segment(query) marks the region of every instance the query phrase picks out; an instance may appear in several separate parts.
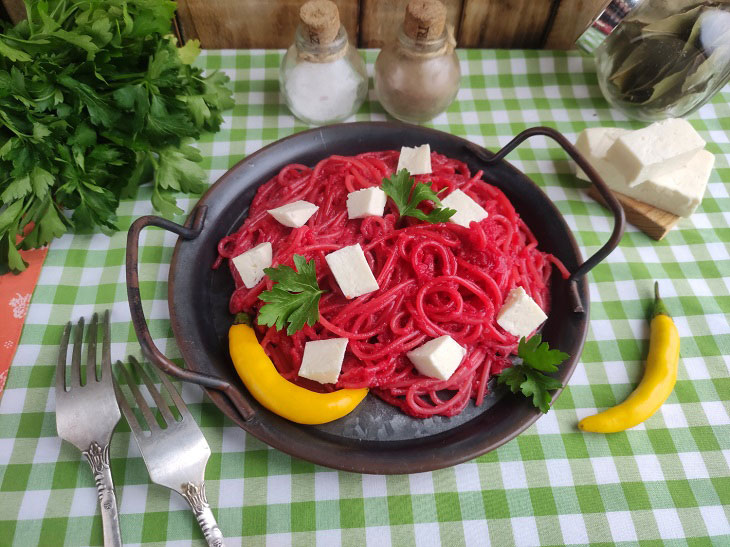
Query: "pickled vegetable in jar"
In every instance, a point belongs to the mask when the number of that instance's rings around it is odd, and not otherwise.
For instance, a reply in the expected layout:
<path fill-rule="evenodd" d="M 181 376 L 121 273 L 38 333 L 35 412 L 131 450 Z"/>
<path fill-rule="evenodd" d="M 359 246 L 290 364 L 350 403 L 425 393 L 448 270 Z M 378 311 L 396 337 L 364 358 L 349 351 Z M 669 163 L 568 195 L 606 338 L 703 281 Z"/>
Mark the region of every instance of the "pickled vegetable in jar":
<path fill-rule="evenodd" d="M 686 116 L 704 104 L 730 80 L 730 1 L 643 0 L 614 0 L 576 43 L 579 47 L 595 56 L 599 87 L 610 104 L 630 117 L 647 121 Z"/>

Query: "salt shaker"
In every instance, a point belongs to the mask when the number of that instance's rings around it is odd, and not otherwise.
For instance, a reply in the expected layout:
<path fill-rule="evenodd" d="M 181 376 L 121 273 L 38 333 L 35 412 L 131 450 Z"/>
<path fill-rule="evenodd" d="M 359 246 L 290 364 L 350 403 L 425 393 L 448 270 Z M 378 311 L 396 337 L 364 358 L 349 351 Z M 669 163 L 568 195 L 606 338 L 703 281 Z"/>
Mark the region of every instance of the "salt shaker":
<path fill-rule="evenodd" d="M 455 44 L 451 28 L 446 25 L 446 7 L 437 0 L 411 0 L 406 6 L 404 22 L 396 38 L 384 46 L 375 63 L 375 91 L 378 99 L 388 113 L 403 121 L 418 123 L 429 121 L 448 107 L 455 98 L 459 88 L 461 76 L 459 62 L 454 50 Z"/>
<path fill-rule="evenodd" d="M 299 9 L 300 23 L 296 31 L 294 44 L 287 50 L 280 67 L 280 89 L 291 112 L 305 123 L 312 125 L 322 125 L 346 119 L 357 111 L 367 95 L 368 80 L 364 61 L 355 49 L 349 44 L 346 30 L 340 23 L 339 13 L 336 5 L 329 0 L 309 0 Z"/>
<path fill-rule="evenodd" d="M 648 121 L 684 116 L 694 111 L 710 99 L 730 78 L 730 2 L 713 0 L 613 0 L 576 42 L 579 48 L 595 57 L 599 87 L 610 104 L 630 117 Z"/>

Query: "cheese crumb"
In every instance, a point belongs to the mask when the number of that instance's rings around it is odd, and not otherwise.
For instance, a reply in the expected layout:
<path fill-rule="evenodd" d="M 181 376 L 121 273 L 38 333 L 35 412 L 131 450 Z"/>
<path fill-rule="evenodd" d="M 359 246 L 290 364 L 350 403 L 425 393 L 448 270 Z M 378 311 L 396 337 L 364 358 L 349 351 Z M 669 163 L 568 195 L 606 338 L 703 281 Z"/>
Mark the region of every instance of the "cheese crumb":
<path fill-rule="evenodd" d="M 360 244 L 344 247 L 325 256 L 328 265 L 345 297 L 351 299 L 378 290 L 379 286 L 368 264 Z"/>
<path fill-rule="evenodd" d="M 407 356 L 414 365 L 417 370 L 423 375 L 439 379 L 444 381 L 449 379 L 457 369 L 466 353 L 466 349 L 461 346 L 447 334 L 438 338 L 429 341 L 417 348 L 408 352 Z"/>
<path fill-rule="evenodd" d="M 426 174 L 432 173 L 430 145 L 425 144 L 417 147 L 402 147 L 400 153 L 398 164 L 396 172 L 406 168 L 411 175 Z"/>
<path fill-rule="evenodd" d="M 529 336 L 534 331 L 547 319 L 547 316 L 537 303 L 528 295 L 521 286 L 511 290 L 504 302 L 502 307 L 498 313 L 497 320 L 498 325 L 508 332 L 520 338 Z"/>
<path fill-rule="evenodd" d="M 323 384 L 332 384 L 336 383 L 340 374 L 345 352 L 348 342 L 348 338 L 335 338 L 323 340 L 308 341 L 305 345 L 301 364 L 298 375 L 302 377 L 310 379 Z"/>
<path fill-rule="evenodd" d="M 456 210 L 456 213 L 448 220 L 464 227 L 468 228 L 472 220 L 478 222 L 488 217 L 488 213 L 475 201 L 463 191 L 457 189 L 441 200 L 442 207 Z"/>
<path fill-rule="evenodd" d="M 294 228 L 298 228 L 303 226 L 320 207 L 304 200 L 299 200 L 267 211 L 271 215 L 280 223 L 285 226 Z"/>
<path fill-rule="evenodd" d="M 272 246 L 270 242 L 264 242 L 241 254 L 232 259 L 233 264 L 240 276 L 246 288 L 250 289 L 256 286 L 265 275 L 264 270 L 272 265 Z"/>
<path fill-rule="evenodd" d="M 364 218 L 370 216 L 383 216 L 384 209 L 388 198 L 382 189 L 375 187 L 371 187 L 348 193 L 346 204 L 348 212 L 348 218 L 353 219 Z"/>

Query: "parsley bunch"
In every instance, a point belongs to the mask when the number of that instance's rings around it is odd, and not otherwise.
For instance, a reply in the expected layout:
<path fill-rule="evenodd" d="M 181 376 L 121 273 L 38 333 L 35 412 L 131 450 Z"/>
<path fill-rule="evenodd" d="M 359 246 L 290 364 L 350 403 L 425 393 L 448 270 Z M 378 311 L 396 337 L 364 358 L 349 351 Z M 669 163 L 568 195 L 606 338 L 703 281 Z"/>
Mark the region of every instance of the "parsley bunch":
<path fill-rule="evenodd" d="M 200 51 L 195 40 L 178 49 L 174 38 L 168 34 L 176 3 L 166 0 L 25 0 L 28 19 L 0 33 L 0 271 L 22 270 L 26 267 L 17 250 L 43 246 L 71 228 L 86 232 L 97 226 L 109 231 L 117 229 L 115 211 L 121 198 L 134 197 L 140 184 L 153 180 L 152 205 L 166 216 L 182 212 L 176 205 L 174 192 L 198 193 L 204 189 L 206 179 L 199 152 L 188 143 L 206 131 L 218 131 L 222 120 L 221 111 L 232 106 L 231 93 L 224 85 L 229 79 L 219 72 L 204 78 L 200 69 L 189 66 Z M 18 236 L 26 234 L 21 244 L 15 244 Z"/>
<path fill-rule="evenodd" d="M 382 189 L 396 204 L 400 217 L 410 216 L 431 223 L 440 223 L 445 222 L 457 212 L 453 209 L 443 208 L 437 192 L 432 189 L 432 183 L 416 182 L 406 169 L 402 169 L 390 178 L 384 178 L 381 185 Z M 418 208 L 422 201 L 433 201 L 434 207 L 428 214 Z"/>
<path fill-rule="evenodd" d="M 280 265 L 274 268 L 265 268 L 264 271 L 272 281 L 276 281 L 271 290 L 262 292 L 258 298 L 267 303 L 261 307 L 257 321 L 260 325 L 275 326 L 277 330 L 282 330 L 285 323 L 289 324 L 287 328 L 287 335 L 291 335 L 303 328 L 305 323 L 312 327 L 319 318 L 319 303 L 321 295 L 326 291 L 320 289 L 317 280 L 314 260 L 308 261 L 302 255 L 293 254 L 293 260 L 297 270 L 285 265 Z"/>
<path fill-rule="evenodd" d="M 528 341 L 523 337 L 520 341 L 518 347 L 518 356 L 522 362 L 504 370 L 498 375 L 498 383 L 507 385 L 514 394 L 520 390 L 525 397 L 532 397 L 533 406 L 540 408 L 543 413 L 547 413 L 552 397 L 549 391 L 563 387 L 559 381 L 543 373 L 549 373 L 557 371 L 557 366 L 570 356 L 558 350 L 550 350 L 547 342 L 542 342 L 541 334 L 535 334 Z"/>

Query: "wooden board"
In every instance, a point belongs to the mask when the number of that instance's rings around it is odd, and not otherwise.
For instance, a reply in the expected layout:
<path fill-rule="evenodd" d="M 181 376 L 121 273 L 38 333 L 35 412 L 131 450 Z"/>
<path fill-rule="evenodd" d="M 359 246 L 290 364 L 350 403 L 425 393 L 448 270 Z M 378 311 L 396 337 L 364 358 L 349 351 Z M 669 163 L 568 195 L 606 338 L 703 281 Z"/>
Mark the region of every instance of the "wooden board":
<path fill-rule="evenodd" d="M 658 241 L 664 238 L 669 231 L 674 227 L 681 218 L 673 214 L 636 200 L 617 192 L 613 192 L 616 197 L 624 209 L 627 221 L 635 226 L 652 238 Z M 600 203 L 605 204 L 605 202 L 595 187 L 591 186 L 587 191 L 588 195 Z"/>
<path fill-rule="evenodd" d="M 502 48 L 541 48 L 549 24 L 554 2 L 547 0 L 464 0 L 458 43 L 459 47 Z"/>
<path fill-rule="evenodd" d="M 403 21 L 405 8 L 409 0 L 361 0 L 360 31 L 359 46 L 369 48 L 380 48 L 389 40 L 395 37 Z M 447 8 L 447 24 L 453 25 L 457 37 L 461 18 L 462 0 L 441 0 Z"/>
<path fill-rule="evenodd" d="M 548 33 L 543 47 L 547 49 L 573 49 L 576 40 L 595 19 L 608 4 L 610 0 L 560 0 L 556 13 Z"/>
<path fill-rule="evenodd" d="M 21 20 L 26 18 L 26 11 L 25 6 L 23 0 L 2 0 L 2 3 L 8 16 L 13 23 L 17 23 Z"/>
<path fill-rule="evenodd" d="M 288 48 L 293 42 L 294 34 L 299 21 L 298 15 L 299 9 L 305 0 L 179 0 L 178 18 L 185 39 L 198 38 L 203 48 Z M 341 20 L 348 32 L 351 43 L 357 43 L 359 4 L 358 0 L 334 0 L 338 6 Z"/>

